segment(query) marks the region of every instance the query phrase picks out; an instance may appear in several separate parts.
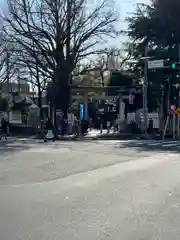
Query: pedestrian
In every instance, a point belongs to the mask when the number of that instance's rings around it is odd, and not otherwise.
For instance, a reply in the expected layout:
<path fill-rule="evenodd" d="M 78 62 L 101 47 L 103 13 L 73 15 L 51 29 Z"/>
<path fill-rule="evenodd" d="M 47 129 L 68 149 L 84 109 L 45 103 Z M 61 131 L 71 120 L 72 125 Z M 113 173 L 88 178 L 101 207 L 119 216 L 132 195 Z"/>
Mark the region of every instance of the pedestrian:
<path fill-rule="evenodd" d="M 62 114 L 60 118 L 60 131 L 62 136 L 66 135 L 65 134 L 66 127 L 65 118 L 64 112 L 62 112 Z"/>
<path fill-rule="evenodd" d="M 1 120 L 1 132 L 0 139 L 1 141 L 2 137 L 6 138 L 4 139 L 7 140 L 7 136 L 9 127 L 9 122 L 3 117 Z"/>
<path fill-rule="evenodd" d="M 45 131 L 44 138 L 44 142 L 47 142 L 47 140 L 51 140 L 55 141 L 54 127 L 52 123 L 51 118 L 48 118 L 47 122 L 45 124 L 45 128 L 44 126 Z"/>
<path fill-rule="evenodd" d="M 68 124 L 68 133 L 70 136 L 73 132 L 73 127 L 75 119 L 75 117 L 73 113 L 72 114 L 71 110 L 68 110 L 67 116 Z"/>

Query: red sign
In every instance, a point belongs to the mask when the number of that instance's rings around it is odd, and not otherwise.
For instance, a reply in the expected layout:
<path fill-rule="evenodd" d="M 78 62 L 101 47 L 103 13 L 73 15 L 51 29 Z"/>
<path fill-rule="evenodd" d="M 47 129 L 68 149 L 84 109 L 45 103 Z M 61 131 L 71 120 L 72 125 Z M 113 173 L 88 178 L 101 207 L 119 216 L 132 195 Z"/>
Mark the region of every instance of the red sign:
<path fill-rule="evenodd" d="M 130 101 L 132 101 L 134 97 L 133 95 L 130 95 L 129 98 Z"/>
<path fill-rule="evenodd" d="M 133 95 L 129 95 L 129 104 L 133 104 L 134 100 L 134 96 Z"/>
<path fill-rule="evenodd" d="M 170 109 L 173 111 L 177 110 L 176 109 L 176 105 L 174 104 L 170 106 Z"/>

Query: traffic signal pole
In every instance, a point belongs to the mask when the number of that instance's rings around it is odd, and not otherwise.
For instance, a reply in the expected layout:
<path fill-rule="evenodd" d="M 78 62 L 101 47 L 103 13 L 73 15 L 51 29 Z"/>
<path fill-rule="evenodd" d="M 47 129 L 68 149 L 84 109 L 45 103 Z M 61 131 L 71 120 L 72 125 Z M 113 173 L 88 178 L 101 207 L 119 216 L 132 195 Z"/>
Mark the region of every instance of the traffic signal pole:
<path fill-rule="evenodd" d="M 180 114 L 178 114 L 177 130 L 177 136 L 179 140 L 180 137 Z M 179 109 L 180 105 L 180 87 L 178 87 L 178 106 L 177 106 Z M 180 63 L 180 44 L 178 44 L 178 49 L 179 61 L 179 65 Z M 180 72 L 179 70 L 179 74 L 180 76 Z"/>

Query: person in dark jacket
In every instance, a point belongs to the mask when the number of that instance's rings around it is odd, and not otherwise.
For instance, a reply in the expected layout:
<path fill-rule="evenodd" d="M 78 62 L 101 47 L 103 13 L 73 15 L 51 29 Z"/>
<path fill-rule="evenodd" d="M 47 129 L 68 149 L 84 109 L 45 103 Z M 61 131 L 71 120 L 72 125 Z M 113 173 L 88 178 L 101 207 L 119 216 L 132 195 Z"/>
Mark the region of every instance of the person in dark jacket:
<path fill-rule="evenodd" d="M 7 140 L 8 131 L 9 123 L 5 118 L 2 118 L 1 121 L 1 130 L 0 141 L 2 138 L 3 137 Z"/>
<path fill-rule="evenodd" d="M 54 127 L 52 123 L 51 118 L 48 118 L 47 122 L 46 122 L 44 127 L 45 133 L 44 138 L 44 142 L 47 142 L 47 140 L 51 140 L 55 141 Z"/>
<path fill-rule="evenodd" d="M 65 134 L 66 126 L 65 117 L 64 113 L 63 113 L 60 120 L 60 127 L 61 135 L 64 136 Z"/>

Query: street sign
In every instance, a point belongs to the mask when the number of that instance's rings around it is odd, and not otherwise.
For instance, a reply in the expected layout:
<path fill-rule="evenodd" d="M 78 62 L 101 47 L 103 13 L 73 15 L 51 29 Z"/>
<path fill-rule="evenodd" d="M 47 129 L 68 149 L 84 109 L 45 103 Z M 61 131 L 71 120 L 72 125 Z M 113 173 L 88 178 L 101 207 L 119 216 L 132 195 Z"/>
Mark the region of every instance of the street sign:
<path fill-rule="evenodd" d="M 170 107 L 170 108 L 172 111 L 176 111 L 176 105 L 174 104 L 173 103 Z"/>
<path fill-rule="evenodd" d="M 152 69 L 163 68 L 164 66 L 164 60 L 160 59 L 162 60 L 158 60 L 148 61 L 148 69 Z"/>
<path fill-rule="evenodd" d="M 177 108 L 176 111 L 177 114 L 180 114 L 180 108 Z"/>

